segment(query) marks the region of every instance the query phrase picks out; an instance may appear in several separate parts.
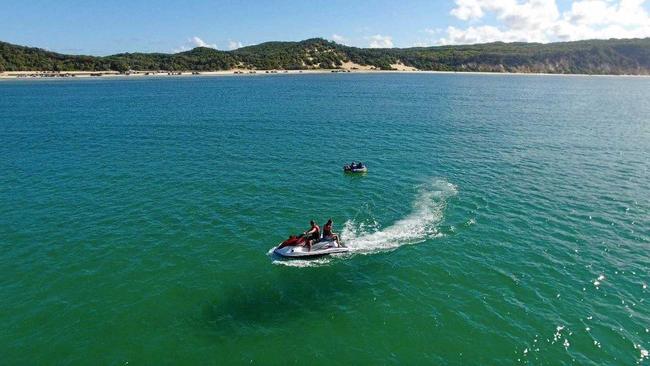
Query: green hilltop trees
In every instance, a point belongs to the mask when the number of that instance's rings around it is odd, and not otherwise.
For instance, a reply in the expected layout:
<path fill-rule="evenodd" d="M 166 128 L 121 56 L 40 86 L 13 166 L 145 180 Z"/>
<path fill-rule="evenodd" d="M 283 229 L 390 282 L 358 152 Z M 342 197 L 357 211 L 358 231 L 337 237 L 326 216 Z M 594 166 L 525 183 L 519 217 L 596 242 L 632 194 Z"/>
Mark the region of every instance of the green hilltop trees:
<path fill-rule="evenodd" d="M 378 69 L 391 70 L 391 65 L 398 62 L 422 70 L 457 71 L 522 72 L 597 74 L 650 74 L 650 39 L 594 40 L 543 44 L 535 43 L 493 43 L 472 45 L 377 49 L 369 49 L 346 46 L 319 38 L 296 42 L 268 42 L 231 51 L 224 51 L 201 47 L 175 54 L 153 53 L 125 53 L 103 57 L 66 55 L 35 48 L 21 46 L 0 42 L 0 71 L 115 71 L 124 72 L 130 70 L 206 71 L 229 70 L 235 68 L 296 70 L 303 69 L 334 69 L 349 61 L 366 66 L 373 66 Z"/>

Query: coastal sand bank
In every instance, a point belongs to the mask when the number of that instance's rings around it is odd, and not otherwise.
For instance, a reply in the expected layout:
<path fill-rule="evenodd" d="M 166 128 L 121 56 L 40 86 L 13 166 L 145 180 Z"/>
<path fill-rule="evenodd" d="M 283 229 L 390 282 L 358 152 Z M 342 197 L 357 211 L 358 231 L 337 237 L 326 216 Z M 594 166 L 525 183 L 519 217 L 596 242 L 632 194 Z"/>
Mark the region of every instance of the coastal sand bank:
<path fill-rule="evenodd" d="M 395 74 L 399 73 L 418 74 L 457 74 L 480 75 L 513 75 L 536 76 L 540 75 L 557 76 L 573 76 L 588 77 L 592 76 L 605 77 L 650 77 L 650 75 L 606 75 L 572 74 L 528 73 L 458 71 L 425 71 L 397 64 L 392 66 L 397 70 L 379 70 L 371 67 L 353 68 L 348 67 L 339 69 L 280 70 L 265 70 L 237 69 L 217 71 L 135 71 L 124 73 L 113 71 L 60 71 L 56 72 L 48 71 L 13 71 L 0 73 L 0 79 L 25 79 L 29 80 L 38 79 L 79 79 L 98 78 L 127 79 L 148 77 L 218 76 L 252 76 L 275 75 L 298 75 L 321 74 L 353 73 L 374 74 Z"/>

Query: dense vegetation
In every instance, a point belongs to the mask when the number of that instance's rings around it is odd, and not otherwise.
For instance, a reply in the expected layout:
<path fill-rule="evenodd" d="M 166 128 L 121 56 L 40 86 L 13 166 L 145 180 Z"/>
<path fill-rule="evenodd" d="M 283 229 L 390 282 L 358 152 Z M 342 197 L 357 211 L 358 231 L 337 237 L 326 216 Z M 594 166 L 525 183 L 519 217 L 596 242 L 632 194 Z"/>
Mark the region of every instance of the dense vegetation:
<path fill-rule="evenodd" d="M 389 69 L 398 62 L 423 70 L 517 72 L 573 73 L 594 74 L 650 74 L 650 38 L 618 40 L 595 40 L 544 44 L 534 43 L 496 43 L 456 46 L 423 47 L 399 49 L 367 49 L 346 46 L 317 38 L 298 42 L 269 42 L 232 51 L 223 51 L 199 47 L 189 51 L 173 54 L 151 53 L 127 53 L 101 57 L 67 55 L 0 42 L 0 71 L 20 71 L 27 70 L 50 71 L 109 71 L 145 70 L 194 71 L 225 70 L 236 68 L 267 69 L 290 69 L 337 68 L 350 61 L 360 65 L 373 66 L 379 69 Z"/>

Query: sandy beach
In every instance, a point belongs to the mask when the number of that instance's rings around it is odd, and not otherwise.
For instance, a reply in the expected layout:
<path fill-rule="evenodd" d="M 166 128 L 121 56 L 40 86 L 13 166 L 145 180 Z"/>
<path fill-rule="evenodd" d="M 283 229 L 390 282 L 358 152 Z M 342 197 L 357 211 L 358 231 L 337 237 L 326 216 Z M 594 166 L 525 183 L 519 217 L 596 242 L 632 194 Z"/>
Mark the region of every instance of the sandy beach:
<path fill-rule="evenodd" d="M 423 74 L 457 74 L 480 75 L 514 75 L 537 76 L 541 75 L 554 76 L 573 76 L 588 77 L 592 76 L 607 77 L 650 77 L 650 75 L 578 74 L 527 73 L 497 72 L 455 71 L 442 71 L 420 70 L 400 64 L 391 65 L 395 70 L 381 70 L 371 66 L 365 66 L 349 63 L 345 63 L 342 68 L 334 69 L 279 70 L 275 69 L 265 70 L 243 69 L 237 69 L 214 71 L 166 71 L 162 70 L 134 71 L 123 73 L 114 71 L 12 71 L 0 73 L 0 80 L 15 79 L 20 80 L 49 79 L 81 79 L 98 78 L 127 79 L 149 77 L 167 77 L 172 76 L 177 77 L 200 76 L 254 76 L 277 75 L 302 75 L 325 74 L 352 73 L 377 74 L 396 73 Z"/>

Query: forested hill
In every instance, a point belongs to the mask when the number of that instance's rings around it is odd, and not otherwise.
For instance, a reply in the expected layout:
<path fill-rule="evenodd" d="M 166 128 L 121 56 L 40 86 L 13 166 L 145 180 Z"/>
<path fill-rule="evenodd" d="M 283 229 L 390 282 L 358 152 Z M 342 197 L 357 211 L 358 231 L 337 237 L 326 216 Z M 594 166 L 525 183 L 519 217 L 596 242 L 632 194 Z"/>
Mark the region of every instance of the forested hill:
<path fill-rule="evenodd" d="M 458 71 L 524 72 L 595 74 L 650 74 L 650 39 L 596 40 L 544 44 L 534 43 L 493 43 L 473 45 L 378 49 L 367 49 L 346 46 L 318 38 L 295 42 L 268 42 L 231 51 L 223 51 L 201 47 L 188 51 L 174 54 L 152 53 L 125 53 L 102 57 L 59 54 L 41 49 L 26 47 L 0 42 L 0 71 L 120 71 L 135 70 L 210 71 L 237 69 L 313 69 L 358 68 L 371 67 L 389 70 L 398 64 L 423 70 Z"/>

